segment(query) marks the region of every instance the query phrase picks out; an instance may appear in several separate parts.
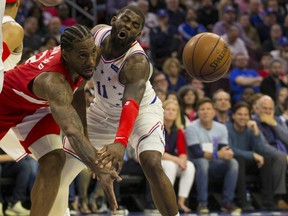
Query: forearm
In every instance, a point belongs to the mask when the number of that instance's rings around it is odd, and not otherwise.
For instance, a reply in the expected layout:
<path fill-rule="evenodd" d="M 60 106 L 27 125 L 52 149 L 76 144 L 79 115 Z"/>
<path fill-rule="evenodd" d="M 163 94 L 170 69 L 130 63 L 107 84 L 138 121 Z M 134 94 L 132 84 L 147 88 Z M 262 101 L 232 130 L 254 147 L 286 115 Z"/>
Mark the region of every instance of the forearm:
<path fill-rule="evenodd" d="M 6 154 L 2 154 L 4 155 L 0 155 L 0 163 L 8 162 L 15 161 L 12 157 Z"/>
<path fill-rule="evenodd" d="M 96 157 L 96 152 L 94 148 L 90 143 L 86 136 L 80 131 L 76 131 L 71 133 L 66 132 L 66 135 L 71 145 L 75 152 L 86 165 L 91 169 L 96 166 L 95 162 L 97 158 Z"/>
<path fill-rule="evenodd" d="M 240 77 L 235 80 L 238 85 L 242 86 L 253 85 L 259 81 L 254 77 L 248 77 L 250 78 L 246 77 Z"/>

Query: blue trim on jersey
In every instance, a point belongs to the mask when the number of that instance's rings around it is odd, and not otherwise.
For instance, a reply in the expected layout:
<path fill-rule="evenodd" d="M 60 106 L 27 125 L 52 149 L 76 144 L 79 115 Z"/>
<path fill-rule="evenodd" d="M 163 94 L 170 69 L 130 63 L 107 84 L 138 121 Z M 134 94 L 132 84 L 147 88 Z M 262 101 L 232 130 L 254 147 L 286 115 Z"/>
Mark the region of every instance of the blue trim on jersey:
<path fill-rule="evenodd" d="M 151 103 L 151 104 L 155 103 L 157 99 L 157 95 L 156 94 L 154 98 Z"/>

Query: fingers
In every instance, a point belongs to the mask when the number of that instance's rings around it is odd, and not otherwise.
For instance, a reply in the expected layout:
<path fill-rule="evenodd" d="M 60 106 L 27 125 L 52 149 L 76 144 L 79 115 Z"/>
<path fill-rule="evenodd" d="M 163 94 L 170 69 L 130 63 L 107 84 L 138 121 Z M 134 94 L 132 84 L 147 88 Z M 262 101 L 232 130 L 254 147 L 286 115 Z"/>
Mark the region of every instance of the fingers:
<path fill-rule="evenodd" d="M 121 161 L 118 161 L 118 168 L 117 172 L 118 174 L 121 173 L 123 166 L 123 160 L 119 160 Z"/>
<path fill-rule="evenodd" d="M 115 195 L 113 188 L 113 184 L 108 184 L 110 185 L 103 184 L 103 188 L 105 195 L 105 196 L 107 199 L 110 205 L 110 207 L 113 213 L 114 212 L 117 210 L 118 206 Z"/>

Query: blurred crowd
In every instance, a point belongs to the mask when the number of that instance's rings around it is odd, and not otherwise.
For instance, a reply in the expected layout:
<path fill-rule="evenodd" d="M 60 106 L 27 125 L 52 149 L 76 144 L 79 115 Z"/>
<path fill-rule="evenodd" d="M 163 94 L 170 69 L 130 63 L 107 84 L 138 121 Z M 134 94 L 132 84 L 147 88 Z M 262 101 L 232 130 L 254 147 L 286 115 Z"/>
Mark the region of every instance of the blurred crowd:
<path fill-rule="evenodd" d="M 76 0 L 75 2 L 88 13 L 92 14 L 96 10 L 98 24 L 106 23 L 124 6 L 131 4 L 139 5 L 146 17 L 145 26 L 139 41 L 154 65 L 154 72 L 151 78 L 151 82 L 157 95 L 163 102 L 166 146 L 162 166 L 173 185 L 179 177 L 177 188 L 179 210 L 183 212 L 196 211 L 200 213 L 209 213 L 210 204 L 208 202 L 210 194 L 209 185 L 211 181 L 221 183 L 223 189 L 221 198 L 219 202 L 221 210 L 227 212 L 239 212 L 243 210 L 252 210 L 256 208 L 268 210 L 288 210 L 286 181 L 288 153 L 288 21 L 288 3 L 282 0 L 118 0 L 96 1 L 96 8 L 92 0 Z M 70 5 L 64 2 L 55 7 L 45 7 L 39 3 L 31 0 L 22 0 L 16 20 L 24 29 L 23 53 L 20 64 L 36 53 L 41 52 L 59 45 L 61 33 L 64 29 L 77 23 L 93 28 L 93 22 L 78 12 L 72 14 Z M 232 64 L 227 74 L 218 81 L 211 83 L 204 83 L 188 75 L 182 65 L 182 52 L 187 40 L 201 32 L 212 32 L 218 34 L 226 41 L 232 52 Z M 101 185 L 91 178 L 91 173 L 85 169 L 75 180 L 70 187 L 69 198 L 71 213 L 75 210 L 85 214 L 105 212 L 107 207 Z M 17 185 L 7 199 L 0 196 L 0 203 L 27 202 L 37 167 L 30 157 L 15 165 L 3 152 L 0 157 L 1 167 L 1 177 L 14 178 Z M 123 174 L 144 176 L 132 150 L 127 148 Z M 250 202 L 250 188 L 247 183 L 250 176 L 256 176 L 260 187 L 260 203 Z M 149 192 L 149 185 L 146 186 L 145 210 L 156 211 Z M 88 82 L 86 86 L 87 109 L 93 100 L 94 93 L 93 84 Z M 24 178 L 20 171 L 11 172 L 10 166 L 18 166 L 15 170 L 29 169 L 24 173 L 32 173 Z M 197 201 L 196 208 L 189 200 L 194 187 Z M 115 183 L 115 191 L 117 199 L 121 204 L 120 186 Z"/>

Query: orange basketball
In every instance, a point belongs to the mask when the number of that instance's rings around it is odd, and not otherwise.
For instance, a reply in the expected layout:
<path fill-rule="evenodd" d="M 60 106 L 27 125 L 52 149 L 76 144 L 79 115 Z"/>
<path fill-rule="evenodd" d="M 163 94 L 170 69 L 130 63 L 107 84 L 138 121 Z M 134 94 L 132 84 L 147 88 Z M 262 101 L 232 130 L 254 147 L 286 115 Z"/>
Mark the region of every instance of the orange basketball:
<path fill-rule="evenodd" d="M 230 67 L 231 61 L 231 52 L 226 42 L 219 36 L 213 33 L 200 33 L 190 39 L 187 43 L 184 48 L 182 57 L 184 66 L 186 70 L 189 75 L 204 82 L 212 82 L 217 80 L 224 76 Z"/>

